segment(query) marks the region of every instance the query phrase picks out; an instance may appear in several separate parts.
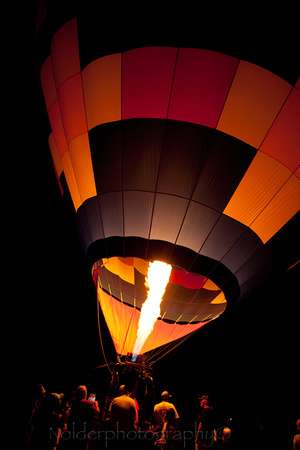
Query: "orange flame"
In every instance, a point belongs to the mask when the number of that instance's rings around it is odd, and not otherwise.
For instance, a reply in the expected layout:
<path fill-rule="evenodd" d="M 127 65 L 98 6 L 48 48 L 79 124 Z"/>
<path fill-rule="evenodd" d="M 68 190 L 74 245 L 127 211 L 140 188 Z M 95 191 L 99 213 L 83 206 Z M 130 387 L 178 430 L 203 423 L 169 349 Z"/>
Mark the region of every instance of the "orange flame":
<path fill-rule="evenodd" d="M 159 261 L 149 262 L 149 266 L 145 283 L 148 290 L 147 298 L 142 306 L 138 327 L 137 336 L 133 352 L 134 356 L 140 354 L 142 348 L 146 340 L 153 330 L 155 322 L 160 315 L 160 304 L 170 277 L 172 266 L 168 264 Z"/>

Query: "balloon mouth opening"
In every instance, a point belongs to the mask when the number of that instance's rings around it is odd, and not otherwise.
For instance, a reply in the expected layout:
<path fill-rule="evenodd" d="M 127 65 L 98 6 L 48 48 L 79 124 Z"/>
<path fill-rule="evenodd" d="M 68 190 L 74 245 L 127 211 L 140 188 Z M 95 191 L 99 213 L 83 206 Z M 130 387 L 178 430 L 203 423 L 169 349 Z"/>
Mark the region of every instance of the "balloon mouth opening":
<path fill-rule="evenodd" d="M 224 291 L 215 282 L 203 275 L 191 272 L 178 266 L 172 265 L 169 277 L 160 307 L 160 311 L 157 319 L 162 320 L 167 323 L 174 323 L 181 324 L 206 322 L 216 318 L 227 308 L 227 302 Z M 145 283 L 149 267 L 150 261 L 134 257 L 112 257 L 99 259 L 93 266 L 92 271 L 92 275 L 96 286 L 116 300 L 125 305 L 140 311 L 147 298 L 148 289 Z"/>
<path fill-rule="evenodd" d="M 147 298 L 147 287 L 145 283 L 151 262 L 136 257 L 111 257 L 99 259 L 93 266 L 92 273 L 96 285 L 99 303 L 115 347 L 117 354 L 124 356 L 131 352 L 131 362 L 136 364 L 138 359 L 151 350 L 182 338 L 199 329 L 207 323 L 217 318 L 225 311 L 227 304 L 224 292 L 215 283 L 205 276 L 190 272 L 180 267 L 174 265 L 170 266 L 169 277 L 166 283 L 164 292 L 159 306 L 160 310 L 156 311 L 150 331 L 137 348 L 139 325 L 143 306 Z"/>

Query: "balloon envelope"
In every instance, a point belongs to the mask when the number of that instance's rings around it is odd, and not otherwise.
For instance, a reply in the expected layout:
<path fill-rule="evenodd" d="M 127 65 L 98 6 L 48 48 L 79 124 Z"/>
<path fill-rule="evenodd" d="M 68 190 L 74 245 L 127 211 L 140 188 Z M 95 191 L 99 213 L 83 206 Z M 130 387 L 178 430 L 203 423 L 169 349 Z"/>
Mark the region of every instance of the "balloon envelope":
<path fill-rule="evenodd" d="M 246 296 L 268 277 L 270 269 L 268 243 L 299 212 L 300 196 L 299 180 L 300 104 L 299 82 L 295 87 L 263 68 L 231 56 L 204 49 L 161 46 L 123 49 L 118 46 L 105 51 L 95 36 L 94 22 L 88 14 L 76 17 L 63 24 L 49 26 L 50 20 L 42 22 L 40 30 L 41 83 L 52 131 L 48 140 L 58 178 L 64 174 L 75 208 L 77 224 L 83 247 L 92 265 L 100 303 L 118 354 L 125 354 L 133 349 L 141 306 L 145 298 L 144 281 L 148 262 L 154 260 L 165 261 L 172 265 L 172 274 L 162 305 L 162 313 L 144 347 L 145 352 L 184 336 L 222 314 L 228 302 L 234 302 Z"/>

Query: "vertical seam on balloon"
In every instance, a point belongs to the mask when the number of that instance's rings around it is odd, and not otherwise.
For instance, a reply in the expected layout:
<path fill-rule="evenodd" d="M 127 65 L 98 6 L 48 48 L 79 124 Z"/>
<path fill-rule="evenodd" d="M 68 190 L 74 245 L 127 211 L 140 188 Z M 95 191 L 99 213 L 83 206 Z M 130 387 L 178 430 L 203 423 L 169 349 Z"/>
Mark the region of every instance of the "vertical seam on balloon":
<path fill-rule="evenodd" d="M 262 151 L 264 150 L 261 150 L 261 146 L 262 146 L 264 142 L 271 130 L 279 116 L 286 103 L 290 97 L 294 89 L 292 86 L 291 89 L 285 100 L 279 110 L 270 126 L 267 131 L 264 137 L 258 147 L 257 147 L 259 152 L 260 151 L 265 154 L 268 154 Z M 269 156 L 280 163 L 280 164 L 284 165 L 287 169 L 291 171 L 289 167 L 288 167 L 276 158 L 270 155 L 267 156 Z"/>
<path fill-rule="evenodd" d="M 79 48 L 79 38 L 78 21 L 76 18 L 77 36 L 78 50 L 79 62 L 81 82 L 83 98 L 85 114 L 86 125 L 88 141 L 89 143 L 89 148 L 92 166 L 92 169 L 94 180 L 96 192 L 97 208 L 99 212 L 99 214 L 103 235 L 104 244 L 106 255 L 107 257 L 108 255 L 108 250 L 106 240 L 105 232 L 101 210 L 99 202 L 99 196 L 98 194 L 94 170 L 93 166 L 93 162 L 91 148 L 88 123 L 87 119 L 86 106 L 86 101 L 82 72 L 83 74 L 81 63 L 80 53 Z M 86 211 L 84 207 L 83 206 L 83 211 L 89 231 L 91 238 L 91 242 L 93 241 L 92 234 L 90 227 L 89 221 L 87 219 Z M 81 206 L 86 202 L 84 201 Z"/>
<path fill-rule="evenodd" d="M 168 119 L 169 115 L 170 106 L 172 97 L 174 83 L 176 72 L 178 59 L 179 53 L 180 48 L 178 46 L 177 51 L 177 52 L 175 60 L 173 75 L 172 79 L 170 92 L 168 106 L 167 110 L 166 119 Z"/>
<path fill-rule="evenodd" d="M 99 211 L 99 214 L 102 228 L 103 232 L 103 237 L 106 254 L 107 259 L 108 257 L 108 249 L 106 240 L 104 224 L 103 225 L 103 220 L 101 212 L 100 203 L 99 204 L 100 197 L 101 196 L 97 195 L 97 207 Z"/>
<path fill-rule="evenodd" d="M 196 255 L 189 267 L 188 271 L 192 271 L 191 270 L 195 262 L 200 254 L 201 250 L 203 247 L 203 246 L 214 229 L 219 221 L 222 215 L 221 211 L 219 214 L 219 216 L 215 223 L 211 229 L 210 232 L 204 241 Z M 216 264 L 208 274 L 205 274 L 206 277 L 210 279 L 211 279 L 210 276 L 218 265 L 220 264 L 220 261 L 215 260 L 216 262 Z M 221 285 L 217 284 L 219 285 L 217 286 L 221 288 Z"/>
<path fill-rule="evenodd" d="M 149 247 L 149 242 L 152 228 L 154 213 L 155 206 L 157 194 L 157 190 L 159 177 L 161 165 L 162 153 L 163 153 L 164 141 L 165 131 L 166 123 L 165 121 L 164 132 L 162 142 L 161 149 L 158 166 L 156 181 L 154 192 L 153 204 L 152 209 L 150 221 L 149 230 L 147 241 L 146 252 L 145 250 L 145 255 L 144 259 L 147 260 L 147 256 Z"/>
<path fill-rule="evenodd" d="M 289 171 L 291 172 L 290 173 L 286 180 L 284 182 L 277 190 L 274 194 L 264 206 L 259 213 L 247 227 L 251 229 L 259 238 L 261 241 L 262 239 L 261 238 L 251 227 L 254 223 L 260 216 L 265 210 L 273 200 L 279 193 L 292 177 L 294 176 L 294 172 Z M 264 244 L 270 240 L 274 235 L 274 234 L 265 242 L 262 243 Z M 300 166 L 299 166 L 294 170 L 296 171 Z M 275 233 L 276 234 L 282 227 Z"/>
<path fill-rule="evenodd" d="M 121 354 L 123 354 L 124 349 L 125 345 L 128 335 L 130 327 L 130 325 L 132 321 L 134 308 L 133 307 L 133 311 L 132 311 L 130 319 L 128 324 L 127 327 L 126 333 L 123 339 L 123 342 L 121 350 Z M 120 334 L 120 341 L 121 339 L 121 332 Z M 125 320 L 124 321 L 125 323 Z"/>
<path fill-rule="evenodd" d="M 172 249 L 171 254 L 171 256 L 173 252 L 177 242 L 185 220 L 187 215 L 188 210 L 192 201 L 194 193 L 196 189 L 201 173 L 203 170 L 204 165 L 205 167 L 205 162 L 204 162 L 199 169 L 199 173 L 197 177 L 195 177 L 195 181 L 189 200 L 185 213 L 176 238 Z M 215 136 L 213 135 L 208 146 L 208 150 L 206 156 L 206 158 L 215 140 Z M 201 250 L 200 248 L 199 252 Z"/>
<path fill-rule="evenodd" d="M 67 141 L 66 136 L 64 125 L 62 118 L 61 112 L 59 99 L 58 98 L 58 93 L 59 87 L 57 87 L 54 75 L 53 69 L 52 56 L 51 52 L 50 50 L 50 55 L 51 67 L 53 78 L 55 89 L 56 95 L 56 99 L 52 104 L 50 108 L 49 107 L 48 115 L 49 117 L 49 113 L 52 106 L 57 102 L 58 107 L 62 125 L 64 135 L 67 146 L 67 150 L 65 151 L 69 151 L 69 146 Z M 64 152 L 60 158 L 62 161 L 62 158 L 65 152 Z M 54 138 L 55 140 L 55 136 L 54 134 Z M 57 148 L 59 148 L 58 146 L 57 144 Z M 52 127 L 51 128 L 52 130 Z"/>
<path fill-rule="evenodd" d="M 54 73 L 53 74 L 54 82 L 56 94 L 58 108 L 61 119 L 61 122 L 64 135 L 67 146 L 67 149 L 61 157 L 60 156 L 61 162 L 64 155 L 64 154 L 68 152 L 69 154 L 70 161 L 74 175 L 76 187 L 81 204 L 78 206 L 82 206 L 82 201 L 78 186 L 78 181 L 77 181 L 71 156 L 69 149 L 69 144 L 66 137 L 66 133 L 64 123 L 61 112 L 60 104 L 58 96 L 58 91 L 60 87 L 63 83 L 58 87 L 55 80 Z M 69 186 L 68 185 L 68 189 L 72 199 L 74 207 L 77 212 L 78 208 L 76 210 L 75 206 Z M 50 56 L 52 71 L 53 73 L 53 68 L 51 50 L 50 52 Z M 63 171 L 66 177 L 66 175 L 64 169 Z"/>
<path fill-rule="evenodd" d="M 228 98 L 234 81 L 240 64 L 241 60 L 238 60 L 238 64 L 237 65 L 234 73 L 226 96 L 222 107 L 216 124 L 215 127 L 216 130 L 217 128 L 220 120 L 224 109 Z"/>
<path fill-rule="evenodd" d="M 152 211 L 150 221 L 149 231 L 148 236 L 146 249 L 145 254 L 145 259 L 146 261 L 147 257 L 149 246 L 149 242 L 152 228 L 154 213 L 155 206 L 157 193 L 157 189 L 160 171 L 162 155 L 163 151 L 164 141 L 165 131 L 165 127 L 164 130 L 164 135 L 162 140 L 162 144 L 159 161 L 155 187 L 153 203 Z M 166 116 L 166 121 L 168 118 L 170 105 L 173 87 L 175 75 L 177 64 L 178 56 L 179 52 L 179 48 L 177 48 L 177 52 L 174 66 L 174 70 L 172 80 L 169 99 L 167 111 Z"/>
<path fill-rule="evenodd" d="M 58 96 L 58 92 L 61 87 L 66 80 L 71 78 L 80 73 L 81 83 L 82 86 L 82 73 L 80 69 L 77 73 L 71 75 L 58 86 L 57 87 L 55 77 L 54 77 L 54 81 L 56 90 L 58 105 L 61 117 L 61 120 L 66 141 L 67 145 L 67 149 L 65 153 L 68 152 L 72 169 L 74 176 L 76 187 L 78 194 L 80 202 L 80 204 L 78 208 L 76 208 L 74 202 L 73 203 L 76 210 L 76 212 L 83 203 L 83 200 L 79 189 L 78 180 L 75 173 L 74 166 L 70 150 L 70 144 L 67 140 L 65 127 L 61 112 L 60 104 Z M 78 32 L 78 23 L 76 17 L 75 20 L 76 24 L 77 36 L 78 54 L 79 60 L 79 69 L 80 67 L 80 57 L 79 53 Z M 51 49 L 52 43 L 54 36 L 53 37 L 51 41 L 50 49 L 51 61 L 52 61 Z M 53 66 L 51 62 L 52 68 L 53 71 Z M 69 191 L 71 195 L 70 188 L 69 190 Z M 83 91 L 82 89 L 82 93 L 83 95 Z M 83 97 L 84 99 L 84 94 Z M 84 105 L 85 107 L 85 102 Z M 54 76 L 54 72 L 53 75 Z"/>
<path fill-rule="evenodd" d="M 84 107 L 87 135 L 89 144 L 89 148 L 91 160 L 92 163 L 92 158 L 90 141 L 89 136 L 89 129 L 88 125 L 87 116 L 86 102 L 84 86 L 83 81 L 83 72 L 81 68 L 81 64 L 79 46 L 79 35 L 78 24 L 78 20 L 76 19 L 77 34 L 78 54 L 79 59 L 80 75 L 82 90 Z M 97 189 L 94 171 L 93 164 L 92 165 L 92 171 L 94 179 L 96 194 L 97 195 L 98 194 Z"/>
<path fill-rule="evenodd" d="M 120 80 L 121 87 L 120 104 L 120 109 L 121 109 L 120 113 L 121 117 L 121 120 L 123 120 L 123 104 L 122 100 L 123 86 L 123 56 L 124 52 L 121 52 L 121 82 Z"/>
<path fill-rule="evenodd" d="M 122 146 L 123 129 L 122 123 L 123 118 L 122 109 L 122 94 L 123 88 L 122 84 L 123 80 L 123 51 L 121 54 L 121 93 L 120 97 L 121 106 L 120 104 L 121 112 L 120 110 L 121 116 L 121 183 L 122 203 L 122 216 L 123 224 L 122 228 L 123 232 L 123 256 L 125 259 L 125 220 L 124 199 L 124 172 L 123 174 L 124 168 L 123 145 Z"/>

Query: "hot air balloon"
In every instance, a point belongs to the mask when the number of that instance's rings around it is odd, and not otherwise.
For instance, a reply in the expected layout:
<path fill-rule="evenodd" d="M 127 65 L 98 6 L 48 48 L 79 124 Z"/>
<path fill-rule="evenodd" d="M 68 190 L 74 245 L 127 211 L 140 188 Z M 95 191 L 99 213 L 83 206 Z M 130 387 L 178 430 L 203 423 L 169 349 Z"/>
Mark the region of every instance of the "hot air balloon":
<path fill-rule="evenodd" d="M 82 245 L 90 263 L 100 305 L 118 355 L 133 353 L 142 306 L 148 296 L 145 283 L 150 261 L 161 261 L 173 266 L 160 307 L 160 313 L 139 354 L 144 354 L 185 338 L 222 314 L 226 307 L 244 298 L 268 278 L 271 264 L 268 244 L 299 215 L 300 193 L 299 175 L 300 107 L 300 82 L 293 86 L 277 75 L 253 63 L 214 50 L 155 44 L 136 45 L 134 33 L 126 32 L 118 39 L 114 32 L 116 25 L 114 19 L 105 24 L 105 16 L 84 8 L 61 12 L 60 5 L 52 2 L 40 17 L 38 35 L 40 79 L 51 128 L 49 144 L 58 180 L 64 177 L 75 208 L 77 225 Z"/>

